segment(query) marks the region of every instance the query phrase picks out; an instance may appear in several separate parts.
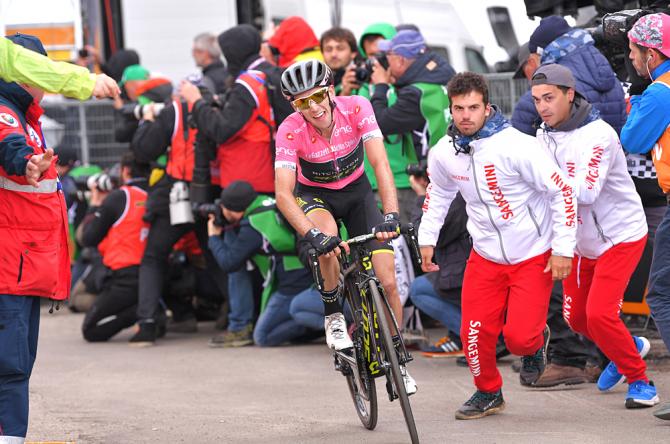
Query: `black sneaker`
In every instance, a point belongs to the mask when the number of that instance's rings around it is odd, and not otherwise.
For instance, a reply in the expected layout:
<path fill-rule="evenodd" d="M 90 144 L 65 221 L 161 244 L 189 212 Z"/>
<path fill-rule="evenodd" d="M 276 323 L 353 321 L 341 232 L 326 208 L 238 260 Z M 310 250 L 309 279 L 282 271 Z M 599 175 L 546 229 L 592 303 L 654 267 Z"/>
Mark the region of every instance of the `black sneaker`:
<path fill-rule="evenodd" d="M 138 328 L 136 333 L 130 338 L 129 343 L 130 346 L 139 347 L 143 347 L 154 346 L 156 339 L 156 326 L 155 322 L 143 322 L 138 324 Z"/>
<path fill-rule="evenodd" d="M 533 386 L 536 381 L 540 378 L 546 367 L 547 363 L 547 352 L 550 336 L 550 331 L 548 326 L 546 325 L 543 333 L 544 339 L 544 343 L 537 351 L 535 354 L 521 357 L 520 384 L 523 386 Z"/>
<path fill-rule="evenodd" d="M 167 332 L 167 328 L 168 318 L 166 313 L 162 310 L 155 316 L 155 321 L 156 339 L 164 338 Z"/>
<path fill-rule="evenodd" d="M 493 393 L 488 393 L 477 390 L 472 397 L 459 408 L 455 414 L 455 418 L 460 420 L 477 419 L 501 412 L 504 408 L 505 404 L 501 389 Z"/>

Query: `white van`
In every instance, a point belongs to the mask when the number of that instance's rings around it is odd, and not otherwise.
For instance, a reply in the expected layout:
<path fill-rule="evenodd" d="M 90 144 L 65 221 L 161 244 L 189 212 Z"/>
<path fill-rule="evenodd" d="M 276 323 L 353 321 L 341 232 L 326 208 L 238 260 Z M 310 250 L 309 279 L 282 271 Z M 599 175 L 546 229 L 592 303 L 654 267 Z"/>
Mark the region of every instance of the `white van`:
<path fill-rule="evenodd" d="M 482 53 L 482 48 L 473 38 L 463 23 L 450 0 L 414 0 L 410 1 L 390 0 L 300 0 L 263 0 L 265 29 L 290 16 L 301 16 L 310 24 L 318 37 L 325 31 L 336 24 L 351 30 L 358 38 L 365 28 L 374 23 L 385 22 L 395 25 L 402 24 L 413 24 L 419 27 L 430 48 L 444 56 L 457 72 L 466 70 L 483 73 L 491 71 Z M 491 26 L 486 20 L 481 26 Z"/>

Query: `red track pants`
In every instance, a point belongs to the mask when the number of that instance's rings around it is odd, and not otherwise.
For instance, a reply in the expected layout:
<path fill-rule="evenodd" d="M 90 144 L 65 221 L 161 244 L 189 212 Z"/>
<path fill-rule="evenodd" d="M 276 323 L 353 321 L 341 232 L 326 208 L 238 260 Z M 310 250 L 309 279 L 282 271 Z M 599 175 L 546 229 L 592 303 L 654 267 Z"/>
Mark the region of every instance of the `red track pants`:
<path fill-rule="evenodd" d="M 647 381 L 645 363 L 640 356 L 630 333 L 619 316 L 625 290 L 642 254 L 647 241 L 647 236 L 637 241 L 618 244 L 608 250 L 596 260 L 577 256 L 573 260 L 573 270 L 564 283 L 563 317 L 572 330 L 585 336 L 592 340 L 610 360 L 616 364 L 619 371 L 630 382 L 641 380 Z"/>
<path fill-rule="evenodd" d="M 502 330 L 507 347 L 511 353 L 518 355 L 532 355 L 543 345 L 543 331 L 545 327 L 552 283 L 551 274 L 543 271 L 551 254 L 550 251 L 515 265 L 504 265 L 492 262 L 482 257 L 473 250 L 467 263 L 462 290 L 462 311 L 461 334 L 465 353 L 476 387 L 482 392 L 494 392 L 502 387 L 502 378 L 496 366 L 495 348 L 499 336 Z"/>

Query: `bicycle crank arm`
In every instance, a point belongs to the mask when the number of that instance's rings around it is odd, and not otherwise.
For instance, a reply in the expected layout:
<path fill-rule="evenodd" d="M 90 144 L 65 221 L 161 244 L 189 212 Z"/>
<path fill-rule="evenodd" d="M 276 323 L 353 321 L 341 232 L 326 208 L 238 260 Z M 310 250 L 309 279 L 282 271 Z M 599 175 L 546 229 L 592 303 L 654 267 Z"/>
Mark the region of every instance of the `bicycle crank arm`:
<path fill-rule="evenodd" d="M 335 355 L 339 358 L 348 363 L 351 367 L 356 368 L 357 366 L 356 360 L 354 356 L 350 354 L 346 353 L 346 351 L 350 351 L 354 349 L 345 349 L 347 350 L 339 351 L 334 351 L 334 355 Z"/>

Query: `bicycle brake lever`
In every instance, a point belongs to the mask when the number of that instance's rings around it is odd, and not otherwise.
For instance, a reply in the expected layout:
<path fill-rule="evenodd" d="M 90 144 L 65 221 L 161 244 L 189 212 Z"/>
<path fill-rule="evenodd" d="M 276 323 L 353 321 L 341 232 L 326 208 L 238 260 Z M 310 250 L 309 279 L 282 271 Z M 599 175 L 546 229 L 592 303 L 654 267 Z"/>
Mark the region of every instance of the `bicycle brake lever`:
<path fill-rule="evenodd" d="M 314 248 L 308 250 L 308 258 L 314 281 L 318 290 L 323 291 L 324 285 L 323 278 L 321 274 L 320 269 L 318 258 L 318 254 Z"/>
<path fill-rule="evenodd" d="M 419 267 L 422 263 L 422 259 L 418 243 L 418 239 L 416 233 L 416 229 L 412 223 L 409 223 L 401 227 L 401 233 L 405 234 L 408 240 L 408 244 L 410 249 L 411 255 Z"/>

